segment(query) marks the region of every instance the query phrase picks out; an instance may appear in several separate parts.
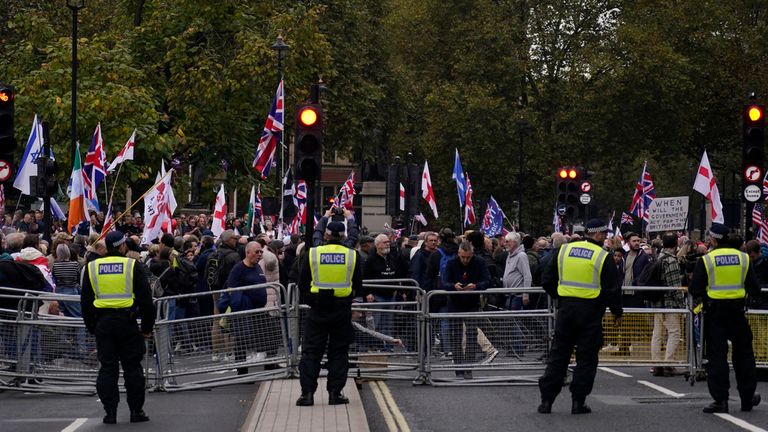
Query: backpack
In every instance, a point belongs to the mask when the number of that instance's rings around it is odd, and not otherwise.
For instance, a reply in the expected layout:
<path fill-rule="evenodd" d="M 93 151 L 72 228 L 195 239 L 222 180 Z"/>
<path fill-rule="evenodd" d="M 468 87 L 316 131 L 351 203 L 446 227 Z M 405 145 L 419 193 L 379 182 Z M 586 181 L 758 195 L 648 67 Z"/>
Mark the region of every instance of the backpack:
<path fill-rule="evenodd" d="M 209 291 L 214 291 L 219 289 L 217 286 L 218 279 L 218 275 L 219 261 L 216 255 L 211 254 L 212 255 L 208 260 L 205 267 L 204 274 L 205 280 Z"/>
<path fill-rule="evenodd" d="M 150 288 L 153 298 L 161 298 L 164 294 L 164 289 L 160 280 L 171 267 L 167 267 L 158 277 L 154 275 L 150 272 L 148 277 L 149 281 Z"/>
<path fill-rule="evenodd" d="M 176 260 L 177 265 L 176 270 L 179 282 L 180 294 L 186 294 L 194 292 L 198 279 L 198 272 L 196 267 L 192 262 L 185 258 L 177 257 Z"/>
<path fill-rule="evenodd" d="M 653 287 L 660 286 L 666 286 L 666 282 L 664 275 L 663 257 L 661 257 L 645 267 L 638 278 L 637 283 L 641 286 L 649 286 Z M 663 299 L 665 291 L 642 291 L 642 296 L 646 301 L 655 302 Z"/>
<path fill-rule="evenodd" d="M 437 249 L 440 254 L 440 260 L 438 274 L 438 279 L 441 283 L 446 273 L 447 263 L 457 255 L 455 253 L 451 254 L 446 253 L 443 249 L 439 248 Z"/>

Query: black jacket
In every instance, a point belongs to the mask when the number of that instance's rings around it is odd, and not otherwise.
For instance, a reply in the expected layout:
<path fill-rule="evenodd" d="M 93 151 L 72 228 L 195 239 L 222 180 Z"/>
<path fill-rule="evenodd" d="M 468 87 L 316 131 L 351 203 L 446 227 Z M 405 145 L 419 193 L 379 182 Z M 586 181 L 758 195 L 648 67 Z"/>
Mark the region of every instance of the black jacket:
<path fill-rule="evenodd" d="M 442 256 L 439 251 L 436 251 L 430 255 L 427 263 L 426 278 L 428 285 L 422 288 L 426 291 L 440 289 L 441 285 L 440 281 L 438 281 L 439 270 L 441 258 Z M 458 245 L 452 241 L 450 242 L 442 242 L 438 249 L 442 249 L 444 253 L 456 255 L 458 250 Z"/>
<path fill-rule="evenodd" d="M 487 265 L 483 259 L 474 255 L 466 266 L 463 264 L 458 256 L 447 262 L 446 269 L 441 288 L 447 291 L 456 291 L 455 286 L 457 282 L 463 285 L 476 284 L 476 291 L 483 291 L 487 289 L 489 284 L 490 278 Z M 479 306 L 479 295 L 453 295 L 448 297 L 448 305 L 451 311 L 476 311 Z"/>
<path fill-rule="evenodd" d="M 369 256 L 365 263 L 363 270 L 363 280 L 380 279 L 402 279 L 407 275 L 403 272 L 398 252 L 394 251 L 383 257 L 375 252 Z M 383 288 L 367 288 L 363 287 L 363 296 L 370 294 L 386 297 L 390 297 L 394 295 L 395 291 Z"/>
<path fill-rule="evenodd" d="M 230 248 L 227 244 L 222 244 L 218 249 L 216 255 L 218 262 L 218 277 L 216 289 L 223 289 L 227 288 L 226 284 L 228 276 L 235 264 L 242 260 L 241 256 L 236 249 Z"/>
<path fill-rule="evenodd" d="M 141 331 L 145 334 L 151 333 L 155 322 L 155 309 L 152 299 L 148 278 L 145 268 L 137 263 L 134 265 L 132 278 L 133 282 L 134 303 L 132 308 L 133 312 L 132 316 L 137 316 L 141 318 Z M 94 305 L 95 295 L 89 276 L 89 269 L 87 266 L 84 273 L 81 296 L 81 306 L 84 323 L 91 334 L 95 333 L 96 322 L 98 318 L 97 309 Z M 115 253 L 113 254 L 108 253 L 107 256 L 122 256 Z"/>

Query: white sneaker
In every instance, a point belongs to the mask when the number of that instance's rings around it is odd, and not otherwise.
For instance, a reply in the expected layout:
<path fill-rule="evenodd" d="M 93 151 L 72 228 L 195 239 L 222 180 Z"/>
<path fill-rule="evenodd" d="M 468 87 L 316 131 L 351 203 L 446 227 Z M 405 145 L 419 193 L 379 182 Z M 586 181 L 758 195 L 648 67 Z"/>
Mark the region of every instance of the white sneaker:
<path fill-rule="evenodd" d="M 617 352 L 620 350 L 619 346 L 608 344 L 608 345 L 602 348 L 601 351 L 604 352 Z"/>
<path fill-rule="evenodd" d="M 255 361 L 264 361 L 267 357 L 267 353 L 265 352 L 257 352 L 254 358 Z"/>
<path fill-rule="evenodd" d="M 498 356 L 499 352 L 498 350 L 494 348 L 488 355 L 481 363 L 481 364 L 486 365 L 492 363 L 495 359 Z"/>

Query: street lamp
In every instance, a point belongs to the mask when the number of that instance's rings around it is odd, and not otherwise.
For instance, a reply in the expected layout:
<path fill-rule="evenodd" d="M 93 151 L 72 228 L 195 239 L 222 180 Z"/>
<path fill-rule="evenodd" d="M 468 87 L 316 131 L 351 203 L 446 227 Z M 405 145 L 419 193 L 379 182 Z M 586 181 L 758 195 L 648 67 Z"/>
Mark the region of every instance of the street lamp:
<path fill-rule="evenodd" d="M 278 79 L 281 80 L 283 79 L 283 61 L 285 58 L 286 52 L 290 50 L 290 46 L 285 43 L 282 34 L 283 29 L 278 29 L 278 34 L 277 38 L 275 42 L 270 48 L 275 51 L 277 55 L 278 65 Z"/>
<path fill-rule="evenodd" d="M 77 106 L 77 71 L 78 67 L 77 56 L 77 42 L 78 38 L 77 33 L 78 14 L 79 10 L 85 7 L 85 0 L 67 0 L 67 6 L 72 10 L 72 60 L 71 64 L 72 70 L 72 85 L 71 92 L 72 96 L 71 113 L 71 146 L 70 153 L 74 162 L 74 158 L 77 138 L 76 120 Z"/>

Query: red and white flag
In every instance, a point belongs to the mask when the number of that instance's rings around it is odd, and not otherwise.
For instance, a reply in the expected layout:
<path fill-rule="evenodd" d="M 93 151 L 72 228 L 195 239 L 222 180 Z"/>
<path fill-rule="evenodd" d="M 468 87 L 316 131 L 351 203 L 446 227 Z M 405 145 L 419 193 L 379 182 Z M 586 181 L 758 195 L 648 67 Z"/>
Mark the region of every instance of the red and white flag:
<path fill-rule="evenodd" d="M 476 216 L 474 210 L 472 193 L 473 193 L 469 175 L 467 173 L 465 174 L 466 180 L 465 203 L 464 222 L 464 227 L 474 224 L 476 221 Z"/>
<path fill-rule="evenodd" d="M 134 160 L 134 150 L 136 134 L 136 129 L 134 129 L 133 133 L 124 146 L 113 161 L 109 165 L 106 172 L 112 172 L 116 169 L 118 165 L 128 160 Z"/>
<path fill-rule="evenodd" d="M 711 211 L 712 221 L 718 223 L 724 223 L 723 209 L 718 188 L 716 183 L 716 179 L 710 165 L 707 154 L 705 149 L 702 157 L 700 165 L 698 169 L 694 184 L 693 189 L 706 197 L 711 203 Z"/>
<path fill-rule="evenodd" d="M 222 184 L 218 193 L 215 201 L 212 225 L 211 230 L 217 240 L 221 234 L 226 228 L 226 221 L 227 209 L 224 185 Z"/>
<path fill-rule="evenodd" d="M 399 185 L 399 210 L 404 211 L 405 211 L 405 188 L 404 186 L 401 182 Z"/>
<path fill-rule="evenodd" d="M 427 161 L 425 161 L 424 170 L 423 170 L 421 187 L 422 191 L 422 196 L 426 201 L 432 211 L 434 218 L 438 218 L 438 213 L 433 189 Z"/>
<path fill-rule="evenodd" d="M 428 223 L 426 219 L 422 213 L 420 212 L 418 215 L 414 216 L 414 219 L 420 222 L 423 226 L 427 226 L 428 224 Z"/>
<path fill-rule="evenodd" d="M 167 227 L 171 225 L 171 213 L 169 209 L 169 195 L 172 193 L 171 188 L 170 181 L 173 169 L 166 177 L 158 173 L 154 189 L 145 196 L 145 202 L 144 219 L 145 223 L 144 230 L 141 241 L 142 245 L 149 244 L 160 236 L 162 232 L 164 222 Z"/>

